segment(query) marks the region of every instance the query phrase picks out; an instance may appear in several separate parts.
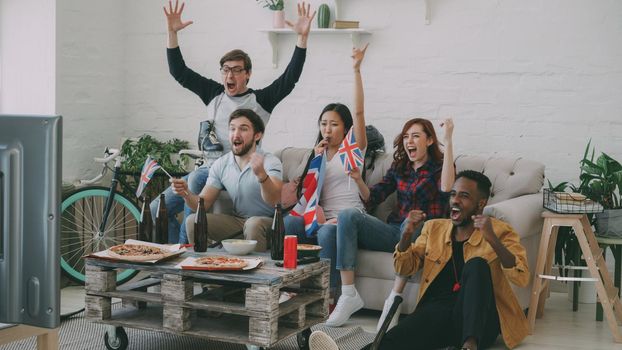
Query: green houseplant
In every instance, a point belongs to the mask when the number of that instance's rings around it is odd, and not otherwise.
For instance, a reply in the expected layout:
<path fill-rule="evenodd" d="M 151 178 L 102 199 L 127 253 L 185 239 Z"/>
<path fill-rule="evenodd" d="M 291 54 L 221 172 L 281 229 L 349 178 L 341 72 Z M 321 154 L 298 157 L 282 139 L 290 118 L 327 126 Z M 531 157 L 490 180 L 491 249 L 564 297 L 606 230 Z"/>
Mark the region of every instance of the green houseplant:
<path fill-rule="evenodd" d="M 285 18 L 283 8 L 284 10 L 284 4 L 283 0 L 255 0 L 265 8 L 267 8 L 273 11 L 273 28 L 285 28 Z"/>
<path fill-rule="evenodd" d="M 603 213 L 596 213 L 594 221 L 598 234 L 607 235 L 622 236 L 622 203 L 620 199 L 620 194 L 622 187 L 622 164 L 603 152 L 595 160 L 595 147 L 591 145 L 591 139 L 587 145 L 583 158 L 580 162 L 581 167 L 580 180 L 580 184 L 577 190 L 588 197 L 588 198 L 601 204 L 605 210 Z"/>
<path fill-rule="evenodd" d="M 181 176 L 187 174 L 186 167 L 189 162 L 189 158 L 185 156 L 178 157 L 177 155 L 180 150 L 189 148 L 189 142 L 184 140 L 174 139 L 166 141 L 160 141 L 149 135 L 144 134 L 138 138 L 127 139 L 123 144 L 121 148 L 121 153 L 125 159 L 122 165 L 121 172 L 128 176 L 128 181 L 136 188 L 142 168 L 148 156 L 150 156 L 158 162 L 158 164 L 173 176 Z M 155 198 L 162 190 L 168 186 L 168 178 L 165 174 L 164 177 L 157 175 L 165 173 L 158 170 L 145 191 L 151 198 Z M 135 193 L 126 193 L 127 191 L 123 189 L 124 194 L 131 198 L 135 197 Z"/>
<path fill-rule="evenodd" d="M 263 5 L 264 8 L 267 8 L 273 11 L 282 11 L 284 8 L 284 1 L 282 0 L 256 0 L 259 4 Z"/>

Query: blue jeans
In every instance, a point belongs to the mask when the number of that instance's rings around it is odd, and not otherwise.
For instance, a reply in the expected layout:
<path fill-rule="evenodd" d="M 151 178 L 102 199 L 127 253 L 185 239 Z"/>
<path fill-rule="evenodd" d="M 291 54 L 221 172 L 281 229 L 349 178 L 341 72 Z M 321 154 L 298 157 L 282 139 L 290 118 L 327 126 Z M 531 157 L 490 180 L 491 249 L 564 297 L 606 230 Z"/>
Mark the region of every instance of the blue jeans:
<path fill-rule="evenodd" d="M 331 259 L 336 259 L 336 268 L 339 270 L 354 270 L 356 266 L 356 262 L 357 252 L 359 248 L 376 251 L 394 252 L 396 244 L 399 242 L 403 230 L 404 222 L 400 224 L 392 223 L 386 223 L 375 217 L 353 208 L 343 210 L 339 213 L 336 237 L 335 251 L 331 252 L 332 256 Z M 412 239 L 414 240 L 419 236 L 420 232 L 419 230 Z"/>
<path fill-rule="evenodd" d="M 332 254 L 335 250 L 335 239 L 337 230 L 337 226 L 332 224 L 320 225 L 316 232 L 315 236 L 310 238 L 306 236 L 304 225 L 304 218 L 289 215 L 284 218 L 286 233 L 287 234 L 297 235 L 299 243 L 318 244 L 322 247 L 320 254 L 320 258 L 327 258 L 331 259 L 330 278 L 330 287 L 333 288 L 337 287 L 340 282 L 340 275 L 337 270 L 335 260 Z"/>
<path fill-rule="evenodd" d="M 188 243 L 187 235 L 185 225 L 180 225 L 177 219 L 177 214 L 184 211 L 184 224 L 186 219 L 194 210 L 185 205 L 183 198 L 175 194 L 170 186 L 164 191 L 165 199 L 165 204 L 168 216 L 168 243 Z M 192 193 L 197 194 L 203 189 L 209 174 L 209 168 L 206 166 L 202 166 L 182 178 L 188 182 L 189 189 Z M 159 204 L 159 197 L 151 202 L 150 207 L 154 223 Z"/>

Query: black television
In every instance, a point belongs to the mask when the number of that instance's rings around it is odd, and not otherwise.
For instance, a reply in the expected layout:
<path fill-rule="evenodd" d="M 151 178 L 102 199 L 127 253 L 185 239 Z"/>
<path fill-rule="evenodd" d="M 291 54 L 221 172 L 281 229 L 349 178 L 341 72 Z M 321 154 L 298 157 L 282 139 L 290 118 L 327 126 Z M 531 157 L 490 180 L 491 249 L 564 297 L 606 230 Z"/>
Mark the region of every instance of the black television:
<path fill-rule="evenodd" d="M 0 323 L 23 324 L 47 328 L 57 328 L 60 323 L 60 287 L 59 244 L 61 189 L 61 162 L 62 120 L 60 116 L 8 115 L 0 115 Z"/>

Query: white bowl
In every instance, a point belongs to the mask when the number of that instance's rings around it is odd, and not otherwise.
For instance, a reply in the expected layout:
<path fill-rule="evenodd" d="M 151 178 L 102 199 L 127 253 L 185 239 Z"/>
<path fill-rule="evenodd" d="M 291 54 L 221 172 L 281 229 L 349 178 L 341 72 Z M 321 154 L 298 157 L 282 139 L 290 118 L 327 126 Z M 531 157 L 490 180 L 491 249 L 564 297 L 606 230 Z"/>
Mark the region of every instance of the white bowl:
<path fill-rule="evenodd" d="M 228 253 L 236 255 L 244 255 L 248 254 L 254 250 L 258 241 L 254 240 L 230 239 L 226 239 L 221 242 L 224 248 Z"/>

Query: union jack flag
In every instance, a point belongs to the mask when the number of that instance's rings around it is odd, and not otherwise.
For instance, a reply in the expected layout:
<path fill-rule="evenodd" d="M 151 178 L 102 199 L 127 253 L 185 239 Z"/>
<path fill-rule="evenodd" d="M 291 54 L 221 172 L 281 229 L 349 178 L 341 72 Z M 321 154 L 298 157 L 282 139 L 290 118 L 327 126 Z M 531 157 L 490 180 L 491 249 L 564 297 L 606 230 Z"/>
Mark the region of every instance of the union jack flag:
<path fill-rule="evenodd" d="M 319 202 L 319 198 L 324 179 L 325 159 L 322 153 L 313 158 L 309 165 L 308 171 L 303 181 L 303 192 L 301 197 L 295 207 L 289 213 L 294 216 L 303 217 L 305 226 L 305 232 L 308 237 L 311 237 L 317 229 L 319 225 L 317 219 L 317 211 L 316 209 Z"/>
<path fill-rule="evenodd" d="M 136 196 L 139 198 L 147 184 L 151 179 L 156 170 L 160 168 L 157 162 L 149 156 L 148 156 L 142 169 L 138 187 L 136 191 Z"/>
<path fill-rule="evenodd" d="M 363 165 L 364 161 L 364 156 L 357 143 L 355 137 L 353 133 L 353 128 L 350 129 L 343 141 L 338 150 L 338 154 L 344 166 L 345 172 L 349 172 Z"/>

